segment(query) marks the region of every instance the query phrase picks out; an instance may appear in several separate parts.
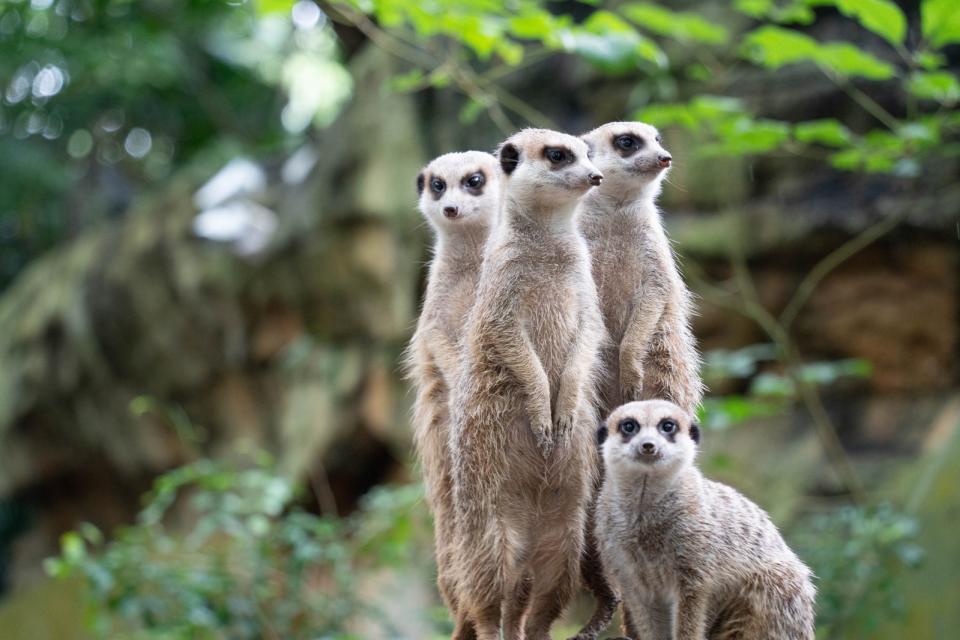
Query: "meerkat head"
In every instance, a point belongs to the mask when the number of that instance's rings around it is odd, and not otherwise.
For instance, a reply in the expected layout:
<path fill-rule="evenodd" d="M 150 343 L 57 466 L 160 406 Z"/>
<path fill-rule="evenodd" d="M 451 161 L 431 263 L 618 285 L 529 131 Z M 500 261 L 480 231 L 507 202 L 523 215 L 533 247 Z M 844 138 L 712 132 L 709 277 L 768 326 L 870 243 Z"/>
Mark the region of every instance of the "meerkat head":
<path fill-rule="evenodd" d="M 659 191 L 661 183 L 672 165 L 672 155 L 663 147 L 660 134 L 653 126 L 640 122 L 613 122 L 601 126 L 580 137 L 590 146 L 594 163 L 606 177 L 600 190 L 601 194 L 609 193 L 635 198 L 645 190 L 655 196 Z"/>
<path fill-rule="evenodd" d="M 504 141 L 497 150 L 497 156 L 504 175 L 504 188 L 514 199 L 524 202 L 558 208 L 572 205 L 591 188 L 601 184 L 603 176 L 589 158 L 589 149 L 585 142 L 573 136 L 546 129 L 524 129 Z"/>
<path fill-rule="evenodd" d="M 605 465 L 609 472 L 634 475 L 649 474 L 670 476 L 694 462 L 700 439 L 700 429 L 691 416 L 673 403 L 663 400 L 651 400 L 625 404 L 612 412 L 598 435 L 602 440 Z"/>
<path fill-rule="evenodd" d="M 419 196 L 419 208 L 426 219 L 440 232 L 448 232 L 458 229 L 473 229 L 491 225 L 499 208 L 500 200 L 500 177 L 496 159 L 492 154 L 478 151 L 467 151 L 442 155 L 430 162 L 417 176 L 417 188 Z"/>

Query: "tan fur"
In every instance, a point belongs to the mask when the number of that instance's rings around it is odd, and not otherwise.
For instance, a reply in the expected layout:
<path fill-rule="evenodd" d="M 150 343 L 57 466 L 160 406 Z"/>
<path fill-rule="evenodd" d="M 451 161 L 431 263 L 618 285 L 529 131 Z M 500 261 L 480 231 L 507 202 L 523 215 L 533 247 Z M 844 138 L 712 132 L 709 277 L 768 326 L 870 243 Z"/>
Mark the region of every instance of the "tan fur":
<path fill-rule="evenodd" d="M 616 122 L 606 124 L 582 136 L 591 147 L 593 161 L 605 176 L 604 184 L 584 198 L 580 208 L 580 228 L 590 247 L 593 272 L 606 328 L 612 343 L 603 356 L 603 368 L 609 374 L 603 385 L 601 415 L 624 402 L 656 398 L 668 398 L 690 413 L 694 413 L 704 393 L 699 371 L 699 357 L 690 327 L 691 304 L 689 292 L 678 271 L 672 249 L 665 233 L 655 201 L 667 170 L 659 164 L 658 156 L 670 157 L 659 142 L 659 135 L 654 127 L 638 122 Z M 640 149 L 625 158 L 615 145 L 616 138 L 626 135 L 636 137 Z"/>
<path fill-rule="evenodd" d="M 606 422 L 608 434 L 603 448 L 606 474 L 598 505 L 596 531 L 607 576 L 623 593 L 627 636 L 632 638 L 686 640 L 812 640 L 814 636 L 814 590 L 809 569 L 791 551 L 763 510 L 731 488 L 705 478 L 694 464 L 697 447 L 690 415 L 671 402 L 657 400 L 630 403 L 615 410 Z M 672 436 L 664 431 L 665 421 L 672 421 L 677 427 Z M 628 420 L 638 427 L 629 435 Z"/>
<path fill-rule="evenodd" d="M 498 639 L 501 616 L 506 639 L 548 640 L 550 627 L 572 596 L 582 546 L 586 506 L 594 473 L 593 441 L 593 378 L 603 331 L 585 243 L 576 231 L 575 208 L 580 197 L 591 188 L 590 176 L 599 179 L 581 139 L 551 131 L 527 129 L 506 140 L 498 152 L 502 166 L 513 169 L 503 177 L 503 205 L 500 218 L 488 242 L 476 302 L 468 320 L 463 374 L 454 391 L 451 439 L 454 464 L 459 605 L 457 637 L 461 637 L 465 620 L 473 620 L 480 640 Z M 574 160 L 557 166 L 546 158 L 545 148 L 566 147 Z"/>
<path fill-rule="evenodd" d="M 415 447 L 421 462 L 427 497 L 434 517 L 439 590 L 451 611 L 457 611 L 453 550 L 454 515 L 451 458 L 449 450 L 449 392 L 461 364 L 461 345 L 465 320 L 474 301 L 482 261 L 483 247 L 497 216 L 500 204 L 500 171 L 496 158 L 488 153 L 472 151 L 442 155 L 432 161 L 418 176 L 420 195 L 419 208 L 435 232 L 435 241 L 422 310 L 417 327 L 406 354 L 405 366 L 416 392 L 413 413 Z M 469 186 L 481 174 L 484 183 L 479 189 Z"/>
<path fill-rule="evenodd" d="M 629 401 L 653 398 L 670 398 L 692 414 L 702 398 L 703 388 L 699 373 L 699 357 L 689 323 L 691 311 L 690 295 L 679 273 L 655 203 L 667 170 L 659 161 L 661 156 L 670 157 L 660 144 L 658 132 L 652 126 L 635 122 L 613 122 L 581 136 L 591 147 L 591 158 L 605 176 L 604 183 L 585 197 L 580 206 L 579 226 L 591 249 L 592 271 L 610 341 L 602 355 L 604 378 L 601 384 L 600 412 L 605 417 L 612 408 Z M 619 598 L 605 580 L 592 536 L 590 530 L 583 565 L 584 580 L 597 600 L 596 611 L 575 640 L 594 640 L 609 623 Z M 618 149 L 616 139 L 627 134 L 637 142 L 634 151 Z"/>

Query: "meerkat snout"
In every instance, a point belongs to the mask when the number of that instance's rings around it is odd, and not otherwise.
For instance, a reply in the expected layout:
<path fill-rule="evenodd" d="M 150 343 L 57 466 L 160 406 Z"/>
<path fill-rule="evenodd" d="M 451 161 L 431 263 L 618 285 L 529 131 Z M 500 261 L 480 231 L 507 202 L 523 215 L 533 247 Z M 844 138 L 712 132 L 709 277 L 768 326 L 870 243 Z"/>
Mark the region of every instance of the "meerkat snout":
<path fill-rule="evenodd" d="M 672 157 L 668 154 L 663 153 L 658 156 L 659 163 L 661 167 L 666 168 L 671 166 L 672 161 Z"/>
<path fill-rule="evenodd" d="M 443 208 L 443 213 L 446 218 L 451 219 L 456 218 L 459 213 L 458 207 L 448 205 Z"/>
<path fill-rule="evenodd" d="M 590 184 L 594 186 L 598 186 L 602 183 L 603 177 L 600 173 L 592 173 L 589 177 Z"/>

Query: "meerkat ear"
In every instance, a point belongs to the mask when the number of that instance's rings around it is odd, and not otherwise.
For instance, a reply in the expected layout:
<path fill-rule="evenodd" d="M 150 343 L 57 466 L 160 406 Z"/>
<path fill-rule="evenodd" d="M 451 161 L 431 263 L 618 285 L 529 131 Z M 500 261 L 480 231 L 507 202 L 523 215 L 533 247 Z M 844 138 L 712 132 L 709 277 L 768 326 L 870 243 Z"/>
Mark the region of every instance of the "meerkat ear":
<path fill-rule="evenodd" d="M 695 422 L 691 423 L 689 432 L 692 439 L 695 443 L 699 445 L 701 438 L 701 431 L 699 425 Z"/>
<path fill-rule="evenodd" d="M 511 143 L 506 143 L 500 147 L 497 153 L 502 170 L 508 175 L 512 173 L 520 163 L 520 153 L 516 146 Z"/>
<path fill-rule="evenodd" d="M 425 176 L 422 172 L 418 174 L 416 181 L 418 195 L 422 195 L 423 191 L 425 187 Z"/>
<path fill-rule="evenodd" d="M 608 435 L 608 430 L 605 424 L 601 423 L 598 429 L 596 434 L 597 440 L 597 444 L 602 447 Z"/>

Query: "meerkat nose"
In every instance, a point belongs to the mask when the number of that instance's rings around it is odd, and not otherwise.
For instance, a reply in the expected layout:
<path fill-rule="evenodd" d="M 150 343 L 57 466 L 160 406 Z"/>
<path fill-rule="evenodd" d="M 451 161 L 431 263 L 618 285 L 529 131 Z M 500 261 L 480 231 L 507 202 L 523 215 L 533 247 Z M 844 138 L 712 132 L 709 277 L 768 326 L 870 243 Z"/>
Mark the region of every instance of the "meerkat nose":
<path fill-rule="evenodd" d="M 653 454 L 656 450 L 656 445 L 652 442 L 644 442 L 641 444 L 642 452 L 645 454 Z"/>
<path fill-rule="evenodd" d="M 663 154 L 658 156 L 659 163 L 661 167 L 665 168 L 670 166 L 672 161 L 672 156 L 665 154 Z"/>
<path fill-rule="evenodd" d="M 598 173 L 592 173 L 589 177 L 590 184 L 594 186 L 599 186 L 603 180 L 603 176 Z"/>
<path fill-rule="evenodd" d="M 457 206 L 444 206 L 443 211 L 445 217 L 452 219 L 457 217 L 459 212 Z"/>

